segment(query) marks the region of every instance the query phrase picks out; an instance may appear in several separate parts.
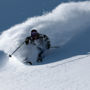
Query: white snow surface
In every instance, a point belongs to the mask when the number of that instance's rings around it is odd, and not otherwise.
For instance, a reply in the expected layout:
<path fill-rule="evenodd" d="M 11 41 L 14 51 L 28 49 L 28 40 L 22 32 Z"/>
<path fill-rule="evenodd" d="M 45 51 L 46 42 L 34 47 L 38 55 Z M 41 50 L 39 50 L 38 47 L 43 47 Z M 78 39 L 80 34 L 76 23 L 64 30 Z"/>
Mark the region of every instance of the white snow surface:
<path fill-rule="evenodd" d="M 4 31 L 0 36 L 0 50 L 6 53 L 6 54 L 10 54 L 24 41 L 26 37 L 30 35 L 30 31 L 34 28 L 38 30 L 38 32 L 42 33 L 43 34 L 47 34 L 50 38 L 52 46 L 61 46 L 61 48 L 55 49 L 53 48 L 48 51 L 45 52 L 45 57 L 42 63 L 35 63 L 31 66 L 29 65 L 25 65 L 19 61 L 23 60 L 26 56 L 30 57 L 33 62 L 35 62 L 37 55 L 38 51 L 36 47 L 31 45 L 26 46 L 25 44 L 14 54 L 12 58 L 8 59 L 8 58 L 3 59 L 3 61 L 7 61 L 7 62 L 2 65 L 3 64 L 1 62 L 2 67 L 0 67 L 0 90 L 90 90 L 90 40 L 90 12 L 90 1 L 85 1 L 83 2 L 77 2 L 63 3 L 59 5 L 51 12 L 45 14 L 41 16 L 37 16 L 30 18 L 24 22 L 20 24 L 14 26 L 9 29 Z"/>
<path fill-rule="evenodd" d="M 78 56 L 66 59 L 65 60 L 50 64 L 43 65 L 37 66 L 26 66 L 20 63 L 16 62 L 16 63 L 13 61 L 9 61 L 9 62 L 0 72 L 0 89 L 3 90 L 90 90 L 90 60 L 90 56 L 86 55 L 82 55 L 84 56 Z"/>

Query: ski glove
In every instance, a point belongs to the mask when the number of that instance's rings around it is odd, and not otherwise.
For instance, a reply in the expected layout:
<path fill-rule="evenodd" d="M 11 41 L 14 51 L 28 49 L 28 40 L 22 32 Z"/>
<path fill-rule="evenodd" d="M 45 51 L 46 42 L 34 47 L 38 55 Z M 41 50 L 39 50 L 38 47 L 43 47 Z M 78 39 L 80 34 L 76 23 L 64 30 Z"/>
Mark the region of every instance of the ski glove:
<path fill-rule="evenodd" d="M 36 45 L 32 39 L 30 38 L 32 37 L 27 37 L 25 41 L 26 45 L 28 45 L 30 43 L 34 45 Z"/>
<path fill-rule="evenodd" d="M 27 37 L 25 41 L 26 45 L 30 44 L 29 43 L 29 37 Z"/>
<path fill-rule="evenodd" d="M 46 47 L 48 49 L 50 49 L 51 46 L 49 41 L 48 40 Z"/>

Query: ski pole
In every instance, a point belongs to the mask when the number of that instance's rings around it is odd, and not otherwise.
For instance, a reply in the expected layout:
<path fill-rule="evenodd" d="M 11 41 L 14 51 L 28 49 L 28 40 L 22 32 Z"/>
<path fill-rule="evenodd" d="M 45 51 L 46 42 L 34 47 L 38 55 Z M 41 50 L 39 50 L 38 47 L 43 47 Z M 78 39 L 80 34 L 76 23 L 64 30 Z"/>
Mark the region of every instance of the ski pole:
<path fill-rule="evenodd" d="M 9 57 L 12 57 L 13 54 L 24 44 L 24 42 L 18 47 L 17 47 L 15 51 L 11 54 L 9 54 Z"/>
<path fill-rule="evenodd" d="M 51 48 L 61 48 L 61 46 L 51 46 Z"/>

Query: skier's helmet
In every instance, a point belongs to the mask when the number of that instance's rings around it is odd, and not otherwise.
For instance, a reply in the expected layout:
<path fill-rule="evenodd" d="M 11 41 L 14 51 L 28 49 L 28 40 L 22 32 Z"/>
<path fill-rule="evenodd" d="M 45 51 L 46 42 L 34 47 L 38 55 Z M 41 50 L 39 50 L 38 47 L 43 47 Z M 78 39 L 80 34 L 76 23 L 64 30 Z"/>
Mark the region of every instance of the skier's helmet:
<path fill-rule="evenodd" d="M 31 37 L 34 37 L 38 35 L 38 33 L 36 29 L 33 29 L 31 32 Z"/>

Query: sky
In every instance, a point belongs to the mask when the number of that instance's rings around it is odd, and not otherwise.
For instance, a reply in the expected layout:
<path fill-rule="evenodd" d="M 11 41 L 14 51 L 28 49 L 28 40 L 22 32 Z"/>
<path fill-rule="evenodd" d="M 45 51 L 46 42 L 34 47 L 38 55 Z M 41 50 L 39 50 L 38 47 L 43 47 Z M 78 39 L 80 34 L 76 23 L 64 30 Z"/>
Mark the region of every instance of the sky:
<path fill-rule="evenodd" d="M 61 1 L 59 0 L 0 0 L 0 32 L 4 30 L 9 28 L 14 25 L 22 22 L 26 20 L 27 18 L 35 16 L 41 15 L 45 12 L 46 12 L 50 11 L 54 8 L 59 4 L 60 4 Z"/>

